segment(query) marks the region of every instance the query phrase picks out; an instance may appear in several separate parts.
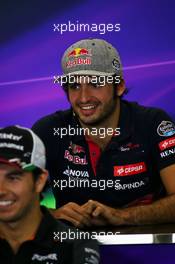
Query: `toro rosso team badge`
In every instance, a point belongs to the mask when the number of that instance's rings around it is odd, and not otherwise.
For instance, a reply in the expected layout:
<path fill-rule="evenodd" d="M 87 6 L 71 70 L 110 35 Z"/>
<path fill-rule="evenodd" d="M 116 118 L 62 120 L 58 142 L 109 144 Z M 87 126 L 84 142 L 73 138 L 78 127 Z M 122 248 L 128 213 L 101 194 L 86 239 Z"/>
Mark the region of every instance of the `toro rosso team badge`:
<path fill-rule="evenodd" d="M 175 125 L 170 121 L 162 121 L 159 125 L 157 129 L 157 132 L 159 136 L 161 136 L 166 137 L 171 136 L 175 134 Z"/>
<path fill-rule="evenodd" d="M 64 157 L 66 159 L 70 162 L 74 163 L 75 164 L 86 165 L 87 163 L 85 152 L 85 150 L 82 146 L 74 144 L 71 141 L 70 144 L 68 148 L 68 150 L 65 150 Z"/>
<path fill-rule="evenodd" d="M 81 153 L 85 153 L 85 151 L 83 147 L 79 145 L 75 144 L 74 145 L 71 141 L 70 144 L 69 149 L 72 150 L 73 154 Z"/>

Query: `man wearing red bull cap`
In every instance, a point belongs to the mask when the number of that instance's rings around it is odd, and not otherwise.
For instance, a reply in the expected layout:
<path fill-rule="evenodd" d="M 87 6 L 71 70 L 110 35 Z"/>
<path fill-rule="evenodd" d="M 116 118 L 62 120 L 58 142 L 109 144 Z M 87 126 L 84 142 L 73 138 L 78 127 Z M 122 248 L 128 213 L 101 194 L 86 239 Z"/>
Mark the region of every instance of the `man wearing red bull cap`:
<path fill-rule="evenodd" d="M 121 61 L 117 50 L 109 43 L 101 39 L 85 39 L 71 45 L 65 52 L 62 59 L 63 72 L 66 77 L 73 76 L 73 82 L 67 82 L 63 86 L 72 108 L 66 111 L 59 111 L 43 118 L 34 124 L 33 129 L 43 140 L 46 144 L 47 160 L 57 208 L 53 213 L 58 218 L 67 220 L 76 226 L 83 227 L 95 225 L 136 225 L 175 222 L 175 216 L 175 126 L 170 117 L 163 111 L 159 109 L 146 107 L 121 99 L 126 90 L 123 78 Z M 69 126 L 80 130 L 84 129 L 85 134 L 76 133 L 72 135 L 67 134 L 64 138 L 60 139 L 58 131 L 62 127 L 66 128 Z M 63 189 L 60 185 L 61 180 L 73 184 Z M 84 181 L 92 183 L 86 188 L 81 188 L 79 182 Z M 102 130 L 107 132 L 104 137 L 99 136 Z M 105 83 L 99 83 L 100 77 L 104 77 Z M 104 183 L 104 188 L 99 185 Z"/>

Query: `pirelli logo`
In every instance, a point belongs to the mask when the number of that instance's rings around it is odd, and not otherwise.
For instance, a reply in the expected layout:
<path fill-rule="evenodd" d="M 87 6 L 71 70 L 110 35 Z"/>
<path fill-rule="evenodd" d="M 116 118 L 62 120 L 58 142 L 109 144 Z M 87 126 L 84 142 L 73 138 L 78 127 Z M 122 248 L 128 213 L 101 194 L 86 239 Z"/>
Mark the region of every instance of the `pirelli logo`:
<path fill-rule="evenodd" d="M 162 151 L 168 148 L 175 146 L 175 137 L 172 137 L 170 138 L 160 142 L 159 145 L 159 149 Z"/>
<path fill-rule="evenodd" d="M 131 164 L 120 166 L 114 166 L 114 176 L 128 176 L 142 173 L 146 171 L 147 170 L 146 168 L 146 164 L 143 162 L 138 162 L 140 163 Z"/>

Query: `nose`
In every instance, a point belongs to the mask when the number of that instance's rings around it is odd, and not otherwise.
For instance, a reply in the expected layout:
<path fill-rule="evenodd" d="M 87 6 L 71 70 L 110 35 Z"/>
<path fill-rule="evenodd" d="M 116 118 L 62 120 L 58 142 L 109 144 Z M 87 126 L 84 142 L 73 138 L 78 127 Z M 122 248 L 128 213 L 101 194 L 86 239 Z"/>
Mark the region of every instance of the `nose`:
<path fill-rule="evenodd" d="M 80 98 L 79 98 L 81 103 L 87 103 L 89 100 L 91 96 L 90 90 L 88 86 L 89 85 L 84 84 L 81 86 L 80 93 Z"/>
<path fill-rule="evenodd" d="M 5 179 L 0 179 L 0 196 L 4 195 L 5 193 L 6 195 L 7 190 L 5 181 L 3 180 Z"/>

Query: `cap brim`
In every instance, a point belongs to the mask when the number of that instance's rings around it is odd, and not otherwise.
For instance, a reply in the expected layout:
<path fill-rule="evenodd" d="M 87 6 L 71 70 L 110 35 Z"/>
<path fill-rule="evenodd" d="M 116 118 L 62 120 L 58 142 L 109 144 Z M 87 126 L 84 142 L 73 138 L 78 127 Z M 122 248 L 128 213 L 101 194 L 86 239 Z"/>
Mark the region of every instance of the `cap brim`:
<path fill-rule="evenodd" d="M 22 169 L 22 167 L 20 166 L 21 165 L 16 162 L 12 162 L 6 159 L 0 157 L 0 164 L 5 164 L 10 166 L 15 167 L 19 169 Z"/>
<path fill-rule="evenodd" d="M 69 73 L 68 73 L 62 76 L 66 76 L 79 75 L 83 75 L 98 76 L 112 76 L 116 74 L 116 72 L 109 73 L 96 71 L 90 70 L 79 70 L 81 71 L 77 71 Z"/>
<path fill-rule="evenodd" d="M 43 169 L 32 164 L 28 164 L 24 166 L 23 165 L 23 170 L 26 171 L 31 172 L 35 169 L 37 168 L 43 171 L 45 169 Z"/>
<path fill-rule="evenodd" d="M 15 167 L 19 169 L 23 170 L 27 172 L 31 172 L 35 169 L 37 168 L 35 165 L 31 164 L 30 164 L 23 166 L 17 162 L 13 161 L 9 161 L 8 159 L 3 159 L 5 158 L 0 157 L 0 164 L 4 164 Z M 38 167 L 40 169 L 42 170 L 44 169 L 42 169 Z"/>

